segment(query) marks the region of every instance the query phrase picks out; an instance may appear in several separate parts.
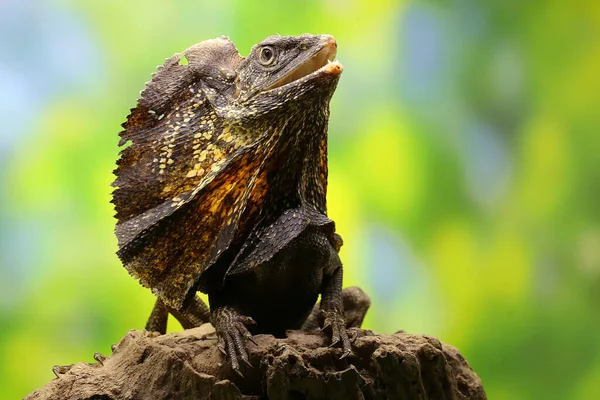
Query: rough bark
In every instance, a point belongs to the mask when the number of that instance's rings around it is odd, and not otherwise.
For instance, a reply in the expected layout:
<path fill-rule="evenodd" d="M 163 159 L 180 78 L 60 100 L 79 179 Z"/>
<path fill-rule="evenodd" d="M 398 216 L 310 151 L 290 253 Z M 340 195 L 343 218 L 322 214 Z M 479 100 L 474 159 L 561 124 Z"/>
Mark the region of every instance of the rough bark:
<path fill-rule="evenodd" d="M 217 348 L 214 330 L 210 324 L 206 324 L 194 329 L 160 336 L 155 333 L 133 330 L 127 333 L 110 356 L 101 364 L 80 363 L 73 366 L 68 372 L 27 396 L 26 400 L 57 399 L 76 400 L 95 399 L 279 399 L 486 399 L 481 382 L 457 349 L 429 336 L 408 334 L 401 332 L 391 335 L 379 335 L 367 330 L 355 330 L 358 336 L 354 344 L 354 353 L 343 360 L 339 360 L 341 349 L 327 347 L 325 334 L 290 331 L 287 338 L 278 339 L 270 335 L 258 335 L 254 337 L 256 344 L 248 343 L 251 367 L 243 367 L 244 378 L 233 373 Z"/>

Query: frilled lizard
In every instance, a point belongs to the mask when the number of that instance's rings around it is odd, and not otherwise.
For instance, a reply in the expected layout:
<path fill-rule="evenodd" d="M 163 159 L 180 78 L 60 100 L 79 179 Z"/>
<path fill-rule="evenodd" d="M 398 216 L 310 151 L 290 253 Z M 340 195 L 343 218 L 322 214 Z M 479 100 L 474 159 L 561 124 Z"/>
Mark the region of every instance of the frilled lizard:
<path fill-rule="evenodd" d="M 192 327 L 209 318 L 216 330 L 220 348 L 230 359 L 233 369 L 239 372 L 240 361 L 248 363 L 245 340 L 257 333 L 270 333 L 281 337 L 287 329 L 297 329 L 318 322 L 331 333 L 332 344 L 341 344 L 343 357 L 351 353 L 351 343 L 346 328 L 342 288 L 342 265 L 338 253 L 342 242 L 326 210 L 327 168 L 327 132 L 330 102 L 342 70 L 341 64 L 333 61 L 338 47 L 331 35 L 305 35 L 295 37 L 272 35 L 253 47 L 249 56 L 241 57 L 233 43 L 226 37 L 201 42 L 167 60 L 152 77 L 123 127 L 120 144 L 125 147 L 118 162 L 113 202 L 116 209 L 119 256 L 127 270 L 159 298 L 146 328 L 165 332 L 168 309 L 180 320 L 185 328 Z M 208 294 L 211 311 L 195 296 L 198 290 Z M 309 318 L 319 294 L 321 298 L 320 310 Z M 346 297 L 356 297 L 356 292 L 347 292 Z"/>

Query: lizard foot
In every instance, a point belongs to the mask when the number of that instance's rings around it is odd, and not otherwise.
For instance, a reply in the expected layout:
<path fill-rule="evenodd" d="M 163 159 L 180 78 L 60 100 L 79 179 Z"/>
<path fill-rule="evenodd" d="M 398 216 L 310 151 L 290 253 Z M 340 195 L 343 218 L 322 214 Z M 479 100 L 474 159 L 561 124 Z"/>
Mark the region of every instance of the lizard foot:
<path fill-rule="evenodd" d="M 332 309 L 330 310 L 322 309 L 319 315 L 321 323 L 322 331 L 331 331 L 331 342 L 330 347 L 333 347 L 341 343 L 341 346 L 343 351 L 340 359 L 343 359 L 352 353 L 351 341 L 347 333 L 345 317 L 340 310 Z"/>
<path fill-rule="evenodd" d="M 230 307 L 220 307 L 212 312 L 211 321 L 216 331 L 218 339 L 218 348 L 225 356 L 229 358 L 232 368 L 238 375 L 243 376 L 240 370 L 240 361 L 252 368 L 252 366 L 248 360 L 248 355 L 245 342 L 245 338 L 253 342 L 251 333 L 248 331 L 247 326 L 256 324 L 252 318 L 242 315 Z"/>

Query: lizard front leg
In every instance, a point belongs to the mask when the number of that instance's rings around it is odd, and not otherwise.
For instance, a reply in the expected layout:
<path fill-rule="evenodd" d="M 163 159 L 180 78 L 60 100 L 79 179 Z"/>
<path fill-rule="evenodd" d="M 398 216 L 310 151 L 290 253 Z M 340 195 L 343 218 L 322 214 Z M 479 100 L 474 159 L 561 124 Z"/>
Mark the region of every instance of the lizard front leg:
<path fill-rule="evenodd" d="M 331 346 L 334 346 L 341 342 L 343 352 L 341 358 L 344 358 L 352 353 L 351 343 L 346 330 L 346 321 L 343 304 L 342 295 L 342 284 L 343 272 L 341 262 L 330 276 L 325 276 L 322 287 L 321 296 L 321 309 L 319 315 L 319 320 L 322 330 L 329 330 L 331 333 Z"/>

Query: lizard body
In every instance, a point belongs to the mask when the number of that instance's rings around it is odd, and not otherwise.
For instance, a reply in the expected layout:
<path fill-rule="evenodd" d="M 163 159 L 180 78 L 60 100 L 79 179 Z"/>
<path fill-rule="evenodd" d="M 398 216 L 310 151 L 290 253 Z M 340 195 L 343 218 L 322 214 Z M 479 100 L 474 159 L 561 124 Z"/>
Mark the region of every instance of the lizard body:
<path fill-rule="evenodd" d="M 230 358 L 233 369 L 239 371 L 240 361 L 247 362 L 245 339 L 256 333 L 285 334 L 285 330 L 303 327 L 320 293 L 321 297 L 319 319 L 322 327 L 330 331 L 333 344 L 341 343 L 344 357 L 352 351 L 346 329 L 342 293 L 342 264 L 338 255 L 341 239 L 335 232 L 334 222 L 327 217 L 326 199 L 327 177 L 327 131 L 330 101 L 343 68 L 334 59 L 337 49 L 336 41 L 329 35 L 278 36 L 270 36 L 254 47 L 248 57 L 242 58 L 228 37 L 202 42 L 167 60 L 153 77 L 123 127 L 121 145 L 127 144 L 118 163 L 113 201 L 117 212 L 118 253 L 126 269 L 159 297 L 147 328 L 166 329 L 165 310 L 170 310 L 187 328 L 209 313 L 196 296 L 198 289 L 209 295 L 210 319 L 216 329 L 221 350 Z"/>

